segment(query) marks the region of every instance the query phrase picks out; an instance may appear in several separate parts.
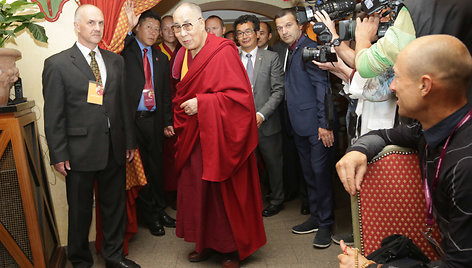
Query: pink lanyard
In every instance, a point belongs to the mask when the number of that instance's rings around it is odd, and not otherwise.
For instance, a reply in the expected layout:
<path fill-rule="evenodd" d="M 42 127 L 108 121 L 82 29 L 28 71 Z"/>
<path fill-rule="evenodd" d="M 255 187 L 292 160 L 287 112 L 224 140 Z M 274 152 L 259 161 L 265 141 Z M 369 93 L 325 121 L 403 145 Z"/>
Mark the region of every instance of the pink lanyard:
<path fill-rule="evenodd" d="M 432 191 L 430 191 L 427 180 L 427 168 L 426 170 L 427 152 L 428 144 L 426 144 L 423 165 L 424 181 L 423 179 L 424 184 L 425 194 L 427 209 L 427 216 L 426 214 L 427 221 L 426 223 L 429 230 L 433 225 L 433 204 L 432 197 L 431 193 L 435 191 L 437 185 L 439 180 L 439 175 L 448 145 L 452 136 L 455 132 L 458 129 L 462 126 L 468 121 L 470 120 L 472 113 L 472 108 L 461 120 L 452 131 L 445 143 L 441 152 L 436 169 L 432 187 Z"/>

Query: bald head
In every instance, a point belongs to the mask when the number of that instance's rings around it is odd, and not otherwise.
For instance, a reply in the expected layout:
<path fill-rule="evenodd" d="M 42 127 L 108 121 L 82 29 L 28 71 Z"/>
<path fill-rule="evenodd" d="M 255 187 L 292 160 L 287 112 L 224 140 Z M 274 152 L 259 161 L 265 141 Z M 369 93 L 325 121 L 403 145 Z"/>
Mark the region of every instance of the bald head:
<path fill-rule="evenodd" d="M 175 35 L 179 41 L 186 49 L 190 50 L 192 56 L 195 56 L 204 46 L 207 35 L 200 7 L 193 3 L 184 3 L 177 7 L 173 14 L 173 28 Z"/>
<path fill-rule="evenodd" d="M 98 45 L 101 40 L 103 36 L 104 28 L 104 18 L 103 14 L 101 10 L 95 6 L 91 5 L 82 5 L 77 8 L 75 14 L 75 18 L 74 27 L 77 33 L 78 37 L 78 42 L 84 46 L 92 50 Z"/>
<path fill-rule="evenodd" d="M 179 14 L 182 12 L 187 12 L 191 13 L 189 15 L 197 17 L 202 17 L 202 13 L 201 9 L 197 4 L 193 3 L 184 3 L 180 5 L 179 5 L 174 12 L 174 17 L 175 15 L 175 14 Z"/>
<path fill-rule="evenodd" d="M 395 77 L 389 88 L 396 93 L 398 99 L 399 115 L 414 118 L 420 121 L 424 129 L 428 129 L 462 107 L 467 103 L 466 95 L 472 75 L 472 58 L 464 44 L 457 38 L 447 35 L 431 35 L 418 38 L 405 47 L 398 55 L 394 66 Z"/>
<path fill-rule="evenodd" d="M 78 23 L 79 22 L 83 19 L 84 14 L 87 14 L 92 12 L 96 12 L 100 13 L 103 18 L 103 14 L 101 10 L 97 7 L 93 5 L 89 4 L 83 4 L 85 5 L 80 5 L 76 10 L 74 16 L 74 22 Z"/>
<path fill-rule="evenodd" d="M 418 79 L 423 75 L 431 75 L 436 82 L 440 82 L 446 88 L 467 90 L 472 77 L 472 58 L 466 46 L 458 38 L 448 35 L 428 35 L 417 39 L 412 42 L 402 50 L 398 56 L 397 61 L 402 60 L 407 62 L 406 67 L 412 78 Z"/>

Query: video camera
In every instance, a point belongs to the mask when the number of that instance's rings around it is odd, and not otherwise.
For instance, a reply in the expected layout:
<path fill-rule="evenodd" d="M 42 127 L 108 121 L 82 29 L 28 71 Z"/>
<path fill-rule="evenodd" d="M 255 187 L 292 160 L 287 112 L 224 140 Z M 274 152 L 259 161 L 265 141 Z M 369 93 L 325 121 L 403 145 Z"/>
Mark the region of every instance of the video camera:
<path fill-rule="evenodd" d="M 322 45 L 319 45 L 315 48 L 305 47 L 302 51 L 302 61 L 307 62 L 313 60 L 324 63 L 325 62 L 337 62 L 337 57 L 335 52 L 331 52 L 331 45 L 332 34 L 328 28 L 324 23 L 320 22 L 316 22 L 313 26 L 313 31 L 318 35 L 318 42 Z"/>
<path fill-rule="evenodd" d="M 369 15 L 388 7 L 393 11 L 389 13 L 392 19 L 388 22 L 383 22 L 379 24 L 378 36 L 379 38 L 383 36 L 388 28 L 392 25 L 395 18 L 402 0 L 363 0 L 360 4 L 356 4 L 355 0 L 319 0 L 314 4 L 310 4 L 316 1 L 306 1 L 311 5 L 306 7 L 296 7 L 295 10 L 297 19 L 300 24 L 303 24 L 309 21 L 315 21 L 314 15 L 316 11 L 325 10 L 332 20 L 337 20 L 348 16 L 352 14 L 356 15 L 356 12 L 362 11 Z M 339 22 L 339 30 L 340 40 L 349 40 L 354 39 L 354 35 L 356 26 L 356 20 L 345 20 Z"/>
<path fill-rule="evenodd" d="M 356 0 L 333 0 L 331 1 L 323 0 L 321 4 L 312 4 L 311 6 L 303 7 L 295 7 L 295 10 L 298 22 L 301 24 L 303 24 L 309 21 L 315 21 L 314 16 L 315 12 L 318 11 L 325 10 L 329 14 L 330 18 L 334 20 L 348 16 L 354 12 L 356 5 Z M 310 3 L 314 1 L 312 1 L 305 1 Z"/>
<path fill-rule="evenodd" d="M 375 12 L 377 12 L 385 8 L 390 8 L 390 11 L 383 13 L 382 17 L 390 16 L 389 20 L 386 22 L 380 22 L 377 32 L 377 37 L 380 38 L 384 36 L 389 27 L 393 25 L 400 8 L 401 0 L 364 0 L 361 5 L 361 9 L 369 15 Z M 343 41 L 346 40 L 355 40 L 356 20 L 351 19 L 347 20 L 339 21 L 339 40 Z M 373 4 L 368 4 L 371 2 L 376 2 Z"/>

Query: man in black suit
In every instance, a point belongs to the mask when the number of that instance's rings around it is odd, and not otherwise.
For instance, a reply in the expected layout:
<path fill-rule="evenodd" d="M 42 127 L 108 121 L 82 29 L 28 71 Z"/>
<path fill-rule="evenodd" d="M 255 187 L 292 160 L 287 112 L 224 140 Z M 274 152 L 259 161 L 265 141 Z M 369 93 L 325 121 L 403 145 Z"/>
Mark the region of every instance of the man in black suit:
<path fill-rule="evenodd" d="M 268 50 L 272 50 L 272 47 L 270 47 L 269 42 L 271 40 L 272 36 L 272 28 L 269 23 L 261 21 L 260 24 L 259 36 L 257 46 L 261 49 Z"/>
<path fill-rule="evenodd" d="M 126 221 L 125 168 L 125 160 L 132 161 L 136 145 L 124 89 L 124 62 L 122 57 L 97 47 L 103 36 L 104 20 L 101 10 L 92 5 L 82 5 L 76 10 L 74 26 L 78 36 L 78 41 L 71 48 L 45 59 L 43 76 L 44 114 L 46 139 L 48 143 L 51 162 L 56 170 L 66 177 L 67 198 L 69 207 L 68 257 L 74 267 L 93 267 L 93 258 L 89 249 L 88 236 L 92 215 L 94 182 L 97 182 L 99 195 L 97 201 L 101 209 L 104 240 L 102 251 L 107 268 L 122 267 L 141 267 L 134 262 L 123 257 L 123 243 Z"/>
<path fill-rule="evenodd" d="M 143 13 L 139 17 L 134 14 L 133 2 L 127 1 L 125 7 L 129 21 L 129 33 L 136 26 L 135 30 L 136 36 L 128 35 L 125 41 L 125 48 L 121 54 L 124 58 L 126 70 L 125 88 L 131 109 L 135 114 L 134 119 L 134 125 L 139 151 L 148 183 L 140 192 L 137 204 L 139 213 L 152 234 L 158 236 L 166 234 L 163 226 L 170 227 L 175 227 L 175 220 L 164 211 L 166 204 L 164 197 L 162 156 L 163 136 L 171 137 L 175 134 L 172 126 L 170 88 L 169 63 L 167 56 L 153 47 L 160 33 L 160 17 L 156 12 L 149 10 Z"/>

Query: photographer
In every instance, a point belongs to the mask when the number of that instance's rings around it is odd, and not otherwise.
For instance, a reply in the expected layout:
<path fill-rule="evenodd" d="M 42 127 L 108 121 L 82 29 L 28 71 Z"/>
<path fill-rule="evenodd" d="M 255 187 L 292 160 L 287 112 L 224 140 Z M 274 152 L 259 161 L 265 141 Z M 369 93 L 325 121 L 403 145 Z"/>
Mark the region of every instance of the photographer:
<path fill-rule="evenodd" d="M 370 44 L 377 39 L 376 35 L 379 22 L 378 15 L 371 15 L 363 19 L 357 18 L 357 26 L 355 31 L 356 45 L 356 68 L 362 77 L 374 77 L 384 72 L 395 63 L 397 55 L 405 46 L 418 37 L 431 34 L 449 34 L 455 36 L 464 42 L 470 52 L 472 47 L 472 32 L 469 27 L 472 23 L 472 6 L 469 1 L 457 0 L 404 0 L 401 8 L 393 25 L 386 31 L 385 36 L 381 38 L 373 45 Z"/>
<path fill-rule="evenodd" d="M 396 110 L 396 99 L 392 93 L 388 88 L 393 77 L 393 71 L 390 69 L 383 74 L 373 78 L 362 78 L 357 71 L 348 66 L 345 62 L 354 62 L 355 52 L 345 42 L 341 42 L 338 46 L 332 46 L 331 49 L 336 51 L 338 57 L 336 62 L 330 62 L 322 63 L 313 61 L 320 69 L 327 70 L 343 80 L 343 94 L 350 100 L 346 116 L 346 126 L 349 146 L 361 135 L 373 130 L 393 127 L 395 122 Z M 316 11 L 314 17 L 320 22 L 324 23 L 331 33 L 334 38 L 330 42 L 339 37 L 336 31 L 334 22 L 331 20 L 326 12 L 322 9 L 321 13 Z M 337 245 L 341 239 L 348 245 L 353 245 L 353 238 L 352 234 L 335 234 L 332 239 Z"/>
<path fill-rule="evenodd" d="M 338 62 L 323 63 L 312 61 L 322 69 L 330 71 L 344 81 L 344 93 L 351 99 L 359 100 L 356 107 L 348 107 L 348 113 L 353 108 L 357 116 L 353 116 L 347 115 L 346 118 L 360 118 L 362 115 L 362 120 L 357 119 L 355 122 L 349 122 L 347 126 L 349 131 L 348 136 L 355 139 L 358 135 L 362 135 L 372 130 L 393 127 L 395 121 L 396 99 L 389 89 L 389 86 L 393 78 L 393 72 L 390 67 L 383 73 L 373 78 L 366 79 L 360 76 L 356 70 L 345 65 L 354 62 L 355 52 L 347 44 L 347 42 L 343 42 L 333 46 L 338 56 Z M 323 9 L 321 12 L 316 11 L 314 16 L 318 21 L 323 23 L 330 31 L 333 37 L 331 43 L 339 36 L 336 31 L 335 24 Z M 360 120 L 361 124 L 357 124 Z"/>

